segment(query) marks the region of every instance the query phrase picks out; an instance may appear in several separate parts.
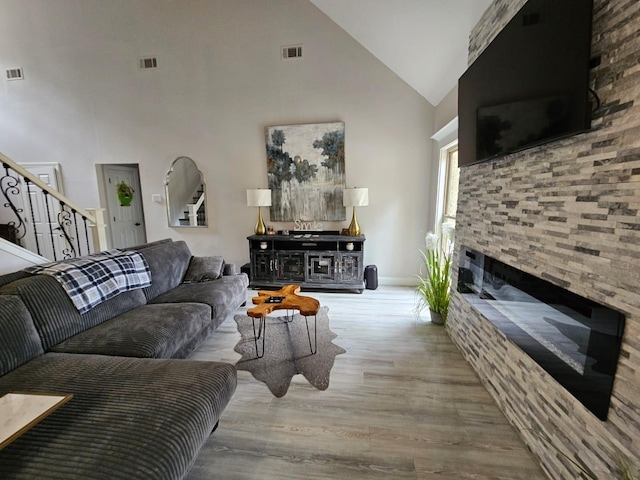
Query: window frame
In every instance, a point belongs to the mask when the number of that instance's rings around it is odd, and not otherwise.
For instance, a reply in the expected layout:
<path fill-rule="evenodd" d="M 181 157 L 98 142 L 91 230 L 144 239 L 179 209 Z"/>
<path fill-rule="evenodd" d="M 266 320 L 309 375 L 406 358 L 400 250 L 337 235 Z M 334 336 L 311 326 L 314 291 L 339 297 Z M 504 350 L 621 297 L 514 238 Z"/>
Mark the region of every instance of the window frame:
<path fill-rule="evenodd" d="M 433 229 L 438 236 L 441 232 L 441 227 L 443 223 L 449 220 L 455 221 L 455 215 L 446 215 L 446 203 L 450 178 L 450 157 L 451 153 L 458 150 L 458 138 L 446 144 L 440 148 L 438 175 L 437 204 L 436 207 L 436 224 Z"/>
<path fill-rule="evenodd" d="M 445 150 L 446 159 L 445 157 L 445 179 L 443 204 L 442 221 L 453 220 L 455 223 L 456 213 L 452 214 L 446 210 L 448 205 L 451 193 L 452 175 L 452 158 L 453 154 L 458 154 L 458 145 L 456 141 L 454 145 Z M 458 183 L 459 181 L 459 174 L 458 176 Z M 456 168 L 460 168 L 456 166 Z"/>

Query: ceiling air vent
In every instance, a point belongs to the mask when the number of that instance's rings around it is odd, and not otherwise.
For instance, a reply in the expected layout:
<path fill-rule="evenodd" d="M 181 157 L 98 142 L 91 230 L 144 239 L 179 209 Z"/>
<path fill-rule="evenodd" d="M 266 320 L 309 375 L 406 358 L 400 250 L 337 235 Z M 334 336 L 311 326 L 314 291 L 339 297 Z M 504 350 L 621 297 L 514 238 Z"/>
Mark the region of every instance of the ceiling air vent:
<path fill-rule="evenodd" d="M 157 57 L 152 56 L 150 57 L 144 57 L 139 59 L 139 68 L 142 69 L 151 69 L 156 68 L 158 67 L 157 62 Z"/>
<path fill-rule="evenodd" d="M 302 59 L 302 45 L 295 45 L 291 46 L 286 46 L 282 47 L 282 60 L 298 59 Z"/>
<path fill-rule="evenodd" d="M 6 79 L 9 80 L 22 80 L 24 79 L 23 72 L 22 68 L 12 68 L 6 70 Z"/>

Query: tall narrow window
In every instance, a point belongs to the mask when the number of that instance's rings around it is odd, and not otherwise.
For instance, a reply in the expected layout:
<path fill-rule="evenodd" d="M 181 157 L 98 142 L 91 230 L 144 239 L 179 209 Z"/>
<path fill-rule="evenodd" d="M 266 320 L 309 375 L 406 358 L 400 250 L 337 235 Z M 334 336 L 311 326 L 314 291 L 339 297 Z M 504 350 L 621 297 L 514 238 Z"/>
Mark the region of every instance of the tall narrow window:
<path fill-rule="evenodd" d="M 446 157 L 445 166 L 446 170 L 445 175 L 444 201 L 443 222 L 447 222 L 455 224 L 455 220 L 458 200 L 459 180 L 458 153 L 458 146 L 456 145 L 446 150 Z"/>

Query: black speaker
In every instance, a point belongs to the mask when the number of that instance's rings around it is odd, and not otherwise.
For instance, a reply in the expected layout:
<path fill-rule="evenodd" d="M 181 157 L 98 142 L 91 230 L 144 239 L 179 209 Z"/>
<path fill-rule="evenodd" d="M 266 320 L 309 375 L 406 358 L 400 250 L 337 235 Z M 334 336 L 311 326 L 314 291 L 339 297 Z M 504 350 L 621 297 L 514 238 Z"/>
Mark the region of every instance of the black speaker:
<path fill-rule="evenodd" d="M 378 279 L 377 266 L 373 265 L 369 265 L 365 267 L 364 277 L 366 289 L 374 290 L 378 288 Z"/>
<path fill-rule="evenodd" d="M 250 265 L 251 264 L 247 263 L 241 266 L 241 273 L 246 273 L 247 276 L 250 277 Z"/>

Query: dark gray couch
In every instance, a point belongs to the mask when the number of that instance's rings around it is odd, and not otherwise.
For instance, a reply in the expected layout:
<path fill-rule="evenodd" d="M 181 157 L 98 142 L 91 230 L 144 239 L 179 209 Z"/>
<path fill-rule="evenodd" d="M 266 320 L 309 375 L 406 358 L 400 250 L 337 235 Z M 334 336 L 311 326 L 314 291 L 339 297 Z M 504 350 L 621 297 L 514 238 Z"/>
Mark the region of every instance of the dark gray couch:
<path fill-rule="evenodd" d="M 245 301 L 248 280 L 245 274 L 235 275 L 231 266 L 220 279 L 201 268 L 212 264 L 221 267 L 213 258 L 204 259 L 192 256 L 184 242 L 165 241 L 137 248 L 149 265 L 153 281 L 150 287 L 121 293 L 81 315 L 56 280 L 46 275 L 29 275 L 22 272 L 0 276 L 0 396 L 10 392 L 72 393 L 74 398 L 0 452 L 0 479 L 62 478 L 79 479 L 178 479 L 185 475 L 202 445 L 215 426 L 236 388 L 236 370 L 230 364 L 173 359 L 187 357 L 228 315 Z M 191 279 L 194 283 L 183 283 L 184 278 Z"/>

